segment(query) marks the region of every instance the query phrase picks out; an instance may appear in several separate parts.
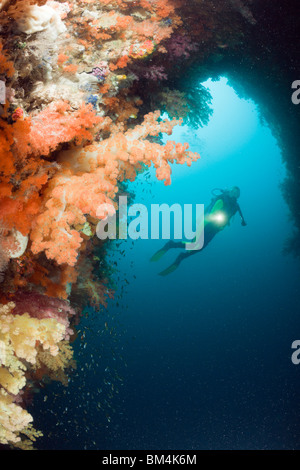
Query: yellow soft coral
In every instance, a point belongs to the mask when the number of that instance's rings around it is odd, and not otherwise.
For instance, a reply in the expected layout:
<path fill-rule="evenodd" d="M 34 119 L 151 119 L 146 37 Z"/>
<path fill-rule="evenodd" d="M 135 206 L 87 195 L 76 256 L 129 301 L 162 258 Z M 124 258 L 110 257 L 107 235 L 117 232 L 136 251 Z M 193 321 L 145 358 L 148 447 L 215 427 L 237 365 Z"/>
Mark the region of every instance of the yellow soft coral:
<path fill-rule="evenodd" d="M 67 341 L 63 341 L 58 344 L 59 350 L 59 354 L 55 356 L 51 355 L 49 351 L 39 351 L 37 358 L 37 368 L 41 367 L 44 365 L 52 371 L 57 371 L 60 369 L 64 369 L 70 366 L 70 363 L 72 363 L 73 355 L 73 349 Z"/>
<path fill-rule="evenodd" d="M 41 350 L 38 353 L 35 368 L 38 376 L 42 377 L 42 376 L 46 375 L 52 380 L 58 381 L 67 386 L 69 380 L 67 374 L 67 369 L 76 369 L 76 363 L 73 357 L 74 352 L 71 346 L 68 342 L 64 340 L 58 344 L 59 350 L 59 354 L 55 356 L 51 355 L 49 351 L 45 351 Z"/>
<path fill-rule="evenodd" d="M 7 394 L 2 390 L 0 390 L 0 444 L 10 444 L 23 450 L 32 450 L 33 448 L 32 444 L 36 439 L 37 437 L 41 437 L 43 434 L 35 429 L 32 424 L 33 418 L 25 409 L 13 402 L 13 397 Z M 26 439 L 21 439 L 20 433 L 28 438 Z"/>
<path fill-rule="evenodd" d="M 56 370 L 60 368 L 64 369 L 72 354 L 71 348 L 64 345 L 62 341 L 65 335 L 66 326 L 52 318 L 40 319 L 30 317 L 28 313 L 21 315 L 13 315 L 15 304 L 11 302 L 5 305 L 0 305 L 0 443 L 5 444 L 11 443 L 22 448 L 30 448 L 30 444 L 40 433 L 31 426 L 33 419 L 31 415 L 15 402 L 15 397 L 26 385 L 25 372 L 36 365 L 38 354 L 47 353 L 47 366 Z M 31 441 L 21 441 L 20 434 L 26 435 Z M 57 359 L 58 359 L 51 362 L 51 358 Z M 63 350 L 59 356 L 60 348 Z"/>
<path fill-rule="evenodd" d="M 13 402 L 13 397 L 7 394 L 2 390 L 0 390 L 0 444 L 7 444 L 11 443 L 15 444 L 21 440 L 19 433 L 26 429 L 33 420 L 32 416 L 25 410 L 20 406 L 14 403 Z"/>
<path fill-rule="evenodd" d="M 0 317 L 0 334 L 7 343 L 12 346 L 15 354 L 19 359 L 23 359 L 32 364 L 35 364 L 37 352 L 36 345 L 41 344 L 44 350 L 49 350 L 52 355 L 58 354 L 58 348 L 57 343 L 63 339 L 65 334 L 65 326 L 54 319 L 50 318 L 43 319 L 31 318 L 26 312 L 22 315 L 2 314 Z"/>

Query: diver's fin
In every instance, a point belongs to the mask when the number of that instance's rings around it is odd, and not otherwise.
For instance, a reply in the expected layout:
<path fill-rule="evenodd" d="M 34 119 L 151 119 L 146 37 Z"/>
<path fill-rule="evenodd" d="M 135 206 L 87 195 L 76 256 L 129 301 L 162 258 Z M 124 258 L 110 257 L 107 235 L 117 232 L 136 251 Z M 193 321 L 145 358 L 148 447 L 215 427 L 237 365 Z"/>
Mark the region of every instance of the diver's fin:
<path fill-rule="evenodd" d="M 162 248 L 153 255 L 150 260 L 152 262 L 156 262 L 160 260 L 168 250 L 167 248 Z"/>
<path fill-rule="evenodd" d="M 159 275 L 164 277 L 170 274 L 176 270 L 178 268 L 179 264 L 179 263 L 175 261 L 175 262 L 163 271 L 159 273 Z"/>

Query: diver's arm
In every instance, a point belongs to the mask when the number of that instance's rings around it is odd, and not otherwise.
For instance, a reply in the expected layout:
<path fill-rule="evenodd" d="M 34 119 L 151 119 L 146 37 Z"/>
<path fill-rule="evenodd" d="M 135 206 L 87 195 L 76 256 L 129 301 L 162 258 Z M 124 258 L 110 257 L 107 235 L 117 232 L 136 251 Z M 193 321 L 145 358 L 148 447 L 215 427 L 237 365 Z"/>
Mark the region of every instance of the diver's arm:
<path fill-rule="evenodd" d="M 244 218 L 243 214 L 239 205 L 240 204 L 237 204 L 239 215 L 240 213 L 241 220 L 241 224 L 242 226 L 246 226 L 247 224 Z"/>

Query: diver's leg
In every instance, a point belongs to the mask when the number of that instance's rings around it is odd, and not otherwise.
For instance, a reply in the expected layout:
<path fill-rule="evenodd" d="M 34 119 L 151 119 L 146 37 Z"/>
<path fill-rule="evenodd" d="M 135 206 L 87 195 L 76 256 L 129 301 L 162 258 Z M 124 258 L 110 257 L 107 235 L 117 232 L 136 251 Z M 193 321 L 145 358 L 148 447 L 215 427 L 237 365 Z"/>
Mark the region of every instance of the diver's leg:
<path fill-rule="evenodd" d="M 150 260 L 150 261 L 154 262 L 159 261 L 162 257 L 169 249 L 174 248 L 184 248 L 184 246 L 183 242 L 179 241 L 180 242 L 175 242 L 171 240 L 170 240 L 159 250 L 154 254 Z"/>
<path fill-rule="evenodd" d="M 187 250 L 179 255 L 176 259 L 174 263 L 172 264 L 166 269 L 160 273 L 158 273 L 162 276 L 166 276 L 171 273 L 175 271 L 183 260 L 191 256 L 203 251 L 212 240 L 214 237 L 219 231 L 214 226 L 210 226 L 208 224 L 205 228 L 204 237 L 204 243 L 202 249 Z M 178 247 L 184 248 L 186 243 L 182 242 L 177 242 L 179 243 L 171 242 L 173 243 Z"/>

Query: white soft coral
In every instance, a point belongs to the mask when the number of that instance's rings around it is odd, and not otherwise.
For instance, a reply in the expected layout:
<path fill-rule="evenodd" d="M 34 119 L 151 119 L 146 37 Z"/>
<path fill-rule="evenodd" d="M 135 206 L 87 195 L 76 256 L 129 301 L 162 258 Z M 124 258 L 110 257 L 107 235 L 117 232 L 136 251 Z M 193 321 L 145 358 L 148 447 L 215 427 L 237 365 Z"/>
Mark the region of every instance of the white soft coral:
<path fill-rule="evenodd" d="M 20 31 L 28 35 L 31 34 L 47 30 L 51 39 L 55 39 L 60 34 L 67 30 L 61 19 L 59 12 L 47 4 L 42 6 L 33 5 L 28 9 L 23 17 L 19 18 L 17 22 L 19 31 Z"/>

